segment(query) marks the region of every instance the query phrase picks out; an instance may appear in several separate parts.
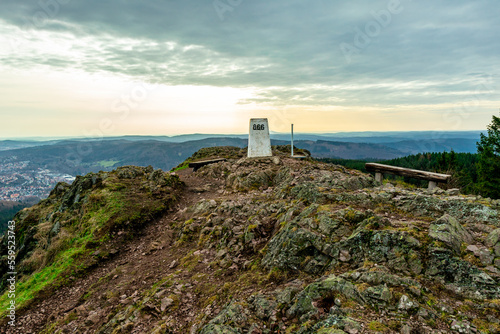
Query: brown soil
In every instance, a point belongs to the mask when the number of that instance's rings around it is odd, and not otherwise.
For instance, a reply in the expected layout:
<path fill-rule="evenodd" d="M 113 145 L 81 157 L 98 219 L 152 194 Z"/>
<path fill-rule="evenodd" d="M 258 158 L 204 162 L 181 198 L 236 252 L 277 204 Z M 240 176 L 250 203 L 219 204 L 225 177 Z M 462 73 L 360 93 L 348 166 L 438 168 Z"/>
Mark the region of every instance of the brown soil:
<path fill-rule="evenodd" d="M 200 290 L 199 286 L 205 282 L 197 282 L 192 276 L 202 273 L 206 274 L 211 284 L 216 286 L 235 279 L 234 271 L 229 270 L 224 277 L 216 277 L 210 263 L 215 259 L 215 250 L 202 250 L 200 259 L 194 268 L 186 268 L 179 264 L 188 253 L 197 247 L 196 243 L 186 243 L 180 246 L 174 243 L 176 239 L 172 226 L 176 223 L 181 223 L 189 219 L 185 209 L 203 199 L 226 198 L 232 196 L 224 190 L 223 180 L 212 179 L 208 180 L 199 177 L 188 168 L 177 173 L 186 185 L 182 195 L 175 208 L 158 219 L 152 222 L 129 241 L 109 260 L 101 263 L 82 278 L 75 278 L 72 284 L 63 287 L 47 295 L 43 295 L 32 303 L 27 310 L 17 312 L 16 327 L 3 328 L 2 333 L 37 333 L 47 329 L 47 325 L 58 322 L 58 329 L 65 323 L 63 333 L 94 333 L 115 314 L 118 307 L 123 308 L 140 299 L 141 295 L 159 281 L 170 275 L 178 282 L 184 282 L 178 308 L 167 316 L 159 319 L 150 314 L 145 315 L 131 333 L 148 333 L 159 320 L 163 320 L 178 333 L 184 333 L 189 330 L 187 326 L 205 305 L 199 304 Z M 216 315 L 222 305 L 215 305 L 212 311 Z"/>

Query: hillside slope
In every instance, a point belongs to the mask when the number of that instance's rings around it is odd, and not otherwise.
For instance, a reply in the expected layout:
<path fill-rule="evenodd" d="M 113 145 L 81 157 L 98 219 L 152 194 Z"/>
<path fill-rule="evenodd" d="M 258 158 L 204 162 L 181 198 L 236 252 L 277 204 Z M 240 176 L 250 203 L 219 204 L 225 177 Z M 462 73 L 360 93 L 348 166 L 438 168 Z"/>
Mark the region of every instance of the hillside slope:
<path fill-rule="evenodd" d="M 352 333 L 500 333 L 500 202 L 478 197 L 463 196 L 454 191 L 411 189 L 376 184 L 371 175 L 314 161 L 290 159 L 275 149 L 273 158 L 246 159 L 241 148 L 205 148 L 195 154 L 196 160 L 227 155 L 228 161 L 206 166 L 194 173 L 189 169 L 179 170 L 178 175 L 142 167 L 126 167 L 78 178 L 72 186 L 60 184 L 45 201 L 16 215 L 19 308 L 16 329 L 7 325 L 5 316 L 6 294 L 0 298 L 5 333 Z M 6 254 L 6 241 L 2 240 L 2 254 Z"/>

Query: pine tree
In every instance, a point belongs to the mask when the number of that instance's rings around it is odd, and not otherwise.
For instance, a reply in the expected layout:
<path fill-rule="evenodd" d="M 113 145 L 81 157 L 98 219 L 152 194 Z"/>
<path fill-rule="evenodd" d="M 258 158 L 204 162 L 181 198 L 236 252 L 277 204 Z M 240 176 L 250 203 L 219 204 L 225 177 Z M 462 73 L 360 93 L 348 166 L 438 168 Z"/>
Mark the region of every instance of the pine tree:
<path fill-rule="evenodd" d="M 480 140 L 477 145 L 479 155 L 478 170 L 478 179 L 479 183 L 478 186 L 482 195 L 493 198 L 500 198 L 500 117 L 492 116 L 492 121 L 488 126 L 487 131 L 487 135 L 481 134 Z"/>

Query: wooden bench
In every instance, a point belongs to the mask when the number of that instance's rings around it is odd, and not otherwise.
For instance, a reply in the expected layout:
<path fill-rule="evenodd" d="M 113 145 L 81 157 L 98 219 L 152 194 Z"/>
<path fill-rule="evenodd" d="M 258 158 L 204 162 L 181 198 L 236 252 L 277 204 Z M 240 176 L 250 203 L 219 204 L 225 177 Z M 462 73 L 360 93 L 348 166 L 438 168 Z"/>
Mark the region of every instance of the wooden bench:
<path fill-rule="evenodd" d="M 446 183 L 451 177 L 451 175 L 445 174 L 436 173 L 400 167 L 387 165 L 376 163 L 366 163 L 365 166 L 366 170 L 370 172 L 375 172 L 375 180 L 382 183 L 384 173 L 415 178 L 429 181 L 428 189 L 431 190 L 436 187 L 438 182 Z"/>
<path fill-rule="evenodd" d="M 194 172 L 198 170 L 200 168 L 206 165 L 207 165 L 224 161 L 228 161 L 227 160 L 226 158 L 221 158 L 217 159 L 214 159 L 201 161 L 191 162 L 189 163 L 188 167 L 193 169 Z"/>

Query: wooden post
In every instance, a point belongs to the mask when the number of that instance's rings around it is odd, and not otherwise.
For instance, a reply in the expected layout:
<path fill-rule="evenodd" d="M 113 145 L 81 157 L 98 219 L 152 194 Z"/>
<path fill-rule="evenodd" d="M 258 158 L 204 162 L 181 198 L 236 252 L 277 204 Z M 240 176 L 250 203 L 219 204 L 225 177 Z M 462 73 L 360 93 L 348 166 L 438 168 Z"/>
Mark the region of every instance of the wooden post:
<path fill-rule="evenodd" d="M 378 182 L 382 183 L 383 181 L 383 173 L 377 172 L 375 174 L 375 180 Z"/>
<path fill-rule="evenodd" d="M 429 181 L 428 188 L 428 190 L 432 190 L 437 187 L 437 183 L 434 181 Z"/>
<path fill-rule="evenodd" d="M 293 124 L 291 124 L 291 155 L 293 158 L 294 154 L 294 145 L 293 130 Z"/>

